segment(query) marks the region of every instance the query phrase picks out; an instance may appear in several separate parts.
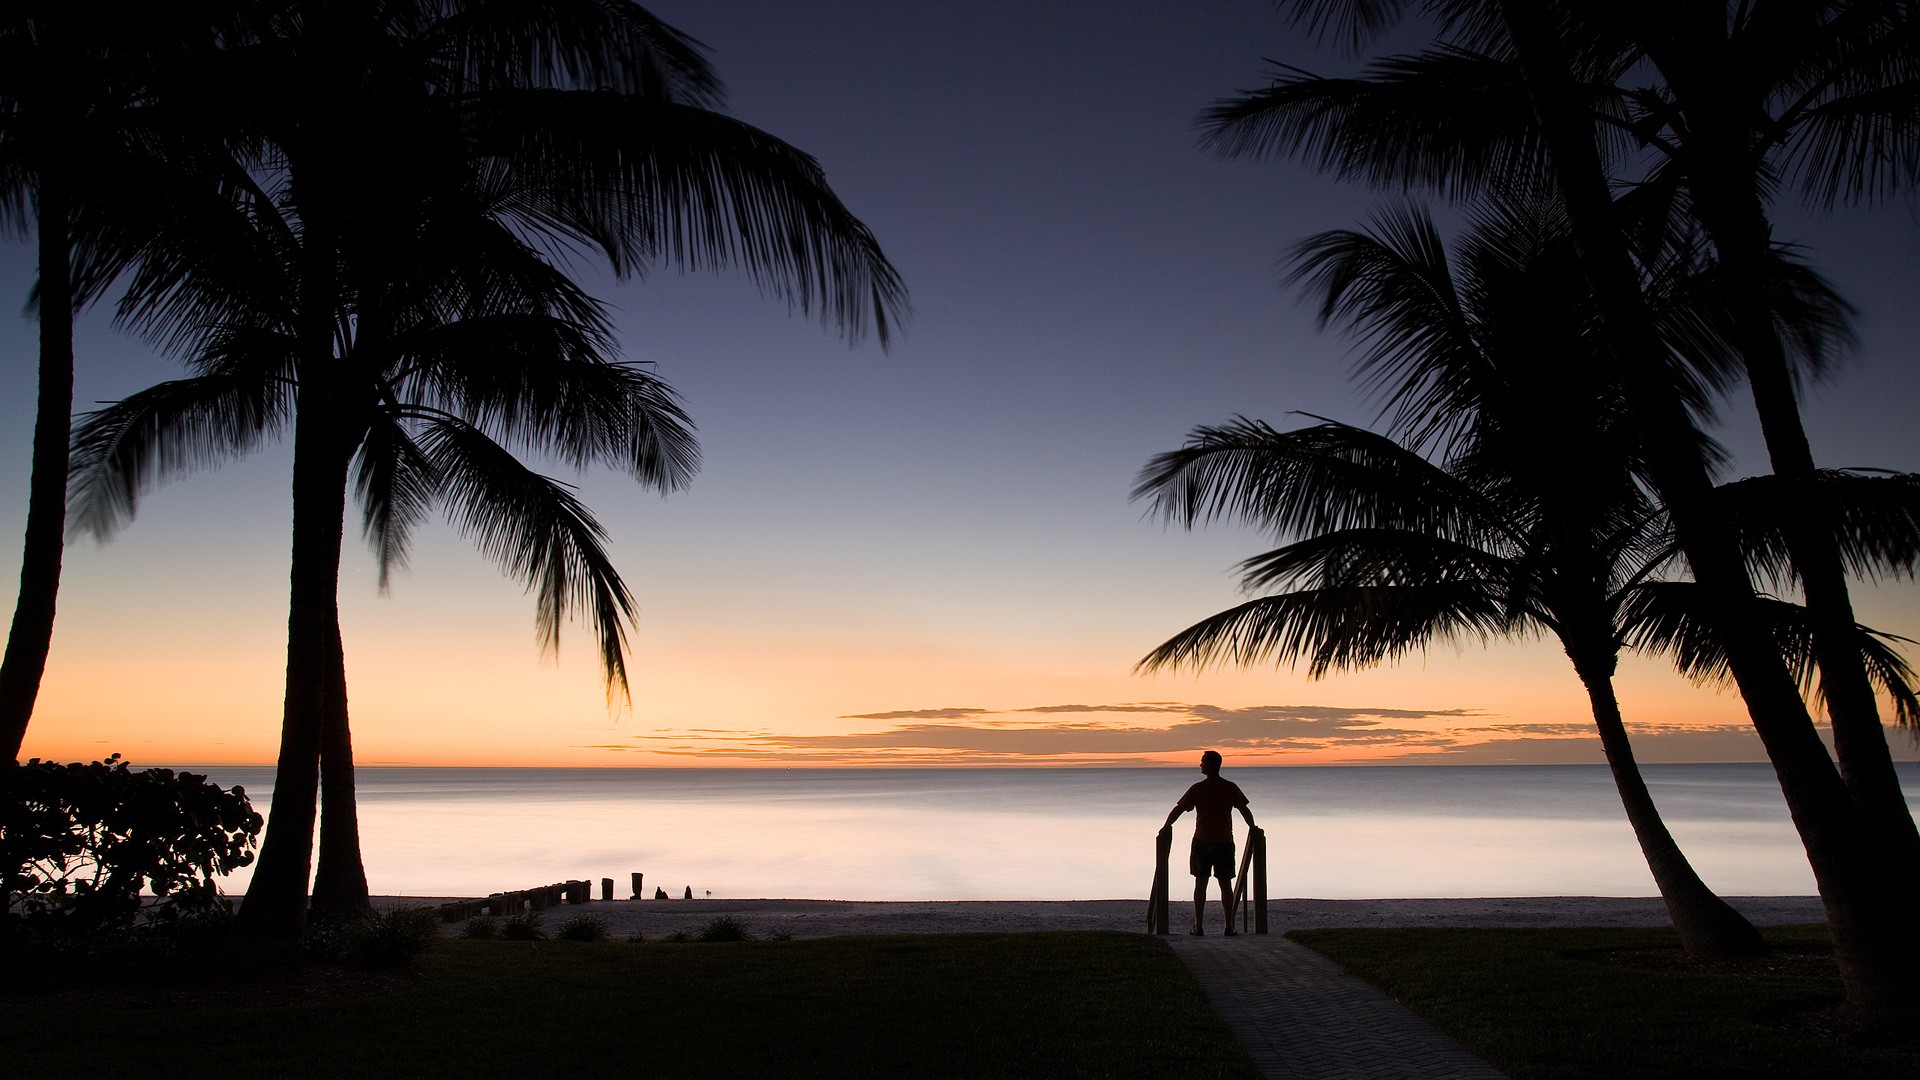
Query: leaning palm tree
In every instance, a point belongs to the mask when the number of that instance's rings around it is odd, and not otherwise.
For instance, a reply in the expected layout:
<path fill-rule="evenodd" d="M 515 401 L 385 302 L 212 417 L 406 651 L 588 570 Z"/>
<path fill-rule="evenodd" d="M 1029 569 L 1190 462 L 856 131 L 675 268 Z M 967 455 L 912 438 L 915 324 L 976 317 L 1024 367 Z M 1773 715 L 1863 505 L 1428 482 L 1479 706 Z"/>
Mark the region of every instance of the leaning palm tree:
<path fill-rule="evenodd" d="M 1298 538 L 1242 565 L 1249 590 L 1279 589 L 1207 619 L 1166 641 L 1140 663 L 1143 671 L 1213 662 L 1307 661 L 1309 676 L 1380 664 L 1441 638 L 1555 635 L 1580 677 L 1626 814 L 1685 947 L 1692 956 L 1729 956 L 1764 950 L 1759 933 L 1701 881 L 1663 823 L 1635 761 L 1612 682 L 1620 650 L 1633 631 L 1623 617 L 1625 600 L 1666 561 L 1663 521 L 1633 477 L 1635 448 L 1603 368 L 1581 359 L 1593 349 L 1590 310 L 1578 272 L 1556 232 L 1522 216 L 1486 221 L 1451 266 L 1434 225 L 1422 214 L 1386 215 L 1377 233 L 1338 231 L 1304 243 L 1300 270 L 1324 291 L 1323 317 L 1349 323 L 1367 343 L 1362 367 L 1391 389 L 1394 425 L 1411 443 L 1437 446 L 1447 459 L 1441 465 L 1388 438 L 1331 421 L 1285 434 L 1251 420 L 1195 431 L 1183 449 L 1155 457 L 1135 487 L 1160 515 L 1189 526 L 1223 515 Z"/>
<path fill-rule="evenodd" d="M 778 140 L 715 111 L 719 89 L 699 46 L 632 4 L 574 0 L 538 6 L 423 2 L 395 4 L 267 4 L 246 37 L 207 70 L 209 88 L 243 84 L 248 95 L 206 94 L 233 137 L 237 167 L 222 194 L 234 204 L 230 241 L 175 255 L 133 281 L 125 310 L 137 322 L 278 335 L 283 377 L 299 385 L 298 409 L 285 419 L 294 443 L 294 535 L 286 701 L 274 812 L 242 916 L 242 930 L 259 938 L 291 939 L 301 926 L 311 859 L 316 787 L 327 802 L 315 903 L 357 907 L 366 893 L 350 818 L 351 762 L 336 596 L 345 489 L 357 458 L 361 491 L 389 495 L 402 522 L 428 470 L 373 410 L 391 380 L 411 392 L 423 378 L 437 407 L 482 429 L 554 444 L 578 463 L 620 456 L 631 448 L 622 387 L 597 404 L 581 385 L 483 365 L 467 378 L 460 350 L 404 379 L 390 366 L 407 328 L 447 322 L 435 288 L 460 266 L 551 273 L 552 258 L 596 250 L 623 276 L 665 261 L 688 268 L 739 267 L 766 289 L 857 337 L 870 328 L 884 340 L 904 309 L 904 292 L 871 235 L 835 198 L 814 161 Z M 255 306 L 229 285 L 249 271 L 275 281 L 275 300 Z M 399 448 L 389 490 L 364 463 L 388 442 Z M 542 310 L 578 324 L 591 310 L 578 298 Z M 467 308 L 453 324 L 473 331 L 484 308 Z M 437 442 L 442 457 L 466 445 L 443 433 Z M 470 487 L 476 506 L 503 492 Z M 492 252 L 475 263 L 464 255 L 478 242 Z M 343 168 L 352 161 L 378 161 L 379 169 Z M 374 529 L 382 543 L 405 536 Z"/>
<path fill-rule="evenodd" d="M 1769 203 L 1789 184 L 1826 206 L 1884 196 L 1912 182 L 1920 158 L 1911 102 L 1920 91 L 1920 61 L 1910 5 L 1881 2 L 1650 5 L 1570 3 L 1507 5 L 1441 0 L 1430 4 L 1301 3 L 1300 12 L 1366 35 L 1403 8 L 1424 7 L 1453 22 L 1453 40 L 1441 47 L 1378 61 L 1359 79 L 1324 79 L 1284 70 L 1271 87 L 1222 103 L 1210 113 L 1212 139 L 1231 153 L 1297 149 L 1349 175 L 1462 190 L 1514 174 L 1546 175 L 1550 142 L 1534 116 L 1532 94 L 1548 88 L 1540 64 L 1552 53 L 1552 101 L 1589 114 L 1604 166 L 1644 187 L 1677 190 L 1718 257 L 1716 273 L 1774 472 L 1785 480 L 1779 495 L 1795 506 L 1787 538 L 1815 634 L 1836 750 L 1848 787 L 1920 875 L 1920 836 L 1899 787 L 1868 675 L 1850 644 L 1854 619 L 1843 558 L 1830 531 L 1816 526 L 1839 511 L 1826 503 L 1796 402 L 1793 344 L 1782 337 L 1795 323 L 1764 276 L 1774 241 Z M 1592 153 L 1577 130 L 1563 129 L 1553 161 Z M 1585 216 L 1605 214 L 1590 177 Z"/>
<path fill-rule="evenodd" d="M 1192 625 L 1155 648 L 1138 665 L 1145 672 L 1215 664 L 1305 663 L 1309 677 L 1379 665 L 1436 642 L 1553 635 L 1560 642 L 1584 688 L 1604 754 L 1638 844 L 1688 955 L 1718 958 L 1764 951 L 1765 944 L 1751 924 L 1706 886 L 1669 832 L 1638 768 L 1613 683 L 1620 651 L 1628 647 L 1671 657 L 1683 673 L 1702 682 L 1726 682 L 1726 659 L 1699 608 L 1699 591 L 1690 583 L 1655 578 L 1670 553 L 1663 521 L 1632 488 L 1626 497 L 1632 512 L 1609 506 L 1614 528 L 1573 545 L 1544 518 L 1554 508 L 1526 503 L 1516 482 L 1462 461 L 1445 468 L 1385 436 L 1329 421 L 1285 433 L 1245 419 L 1195 430 L 1183 449 L 1158 456 L 1144 472 L 1138 489 L 1164 517 L 1190 525 L 1223 515 L 1271 529 L 1282 519 L 1296 541 L 1243 562 L 1245 587 L 1262 595 Z M 1910 669 L 1885 636 L 1861 627 L 1857 644 L 1867 665 L 1910 723 L 1920 712 Z M 1805 609 L 1777 602 L 1771 621 L 1783 651 L 1810 684 L 1817 679 Z"/>
<path fill-rule="evenodd" d="M 1264 150 L 1325 149 L 1321 159 L 1331 167 L 1412 184 L 1471 187 L 1507 169 L 1537 166 L 1551 179 L 1565 208 L 1608 349 L 1646 450 L 1645 475 L 1669 514 L 1754 726 L 1773 764 L 1827 909 L 1850 1008 L 1869 1023 L 1893 1027 L 1920 1016 L 1920 993 L 1907 975 L 1920 961 L 1920 935 L 1908 915 L 1920 894 L 1920 853 L 1910 841 L 1894 841 L 1914 828 L 1898 800 L 1891 764 L 1872 751 L 1873 738 L 1849 739 L 1843 777 L 1819 736 L 1799 685 L 1767 632 L 1763 609 L 1732 528 L 1717 516 L 1712 479 L 1696 451 L 1700 436 L 1684 401 L 1674 393 L 1667 345 L 1660 334 L 1612 194 L 1607 152 L 1647 134 L 1616 123 L 1596 72 L 1625 70 L 1618 20 L 1602 5 L 1531 0 L 1299 0 L 1298 10 L 1364 38 L 1416 7 L 1440 12 L 1442 32 L 1465 30 L 1451 45 L 1507 65 L 1506 84 L 1463 99 L 1440 81 L 1425 83 L 1421 97 L 1449 119 L 1383 127 L 1358 116 L 1324 114 L 1309 124 L 1277 127 Z M 1905 111 L 1912 88 L 1897 82 L 1832 112 L 1812 129 L 1839 137 L 1805 161 L 1845 164 L 1882 160 L 1902 169 L 1914 162 Z M 1473 116 L 1521 117 L 1535 154 L 1508 153 L 1515 144 L 1474 129 Z M 1717 161 L 1763 171 L 1768 165 L 1735 131 L 1719 129 L 1708 140 L 1731 152 Z M 1820 6 L 1843 14 L 1903 9 L 1862 3 Z M 1846 628 L 1830 608 L 1819 619 L 1831 638 Z M 1911 68 L 1895 56 L 1878 73 L 1897 76 Z M 1903 46 L 1913 39 L 1903 26 L 1880 40 Z M 1792 7 L 1783 3 L 1739 6 L 1739 12 Z M 1666 14 L 1630 4 L 1635 17 Z M 1489 149 L 1497 149 L 1502 166 L 1489 169 Z M 1756 56 L 1770 43 L 1755 41 Z"/>

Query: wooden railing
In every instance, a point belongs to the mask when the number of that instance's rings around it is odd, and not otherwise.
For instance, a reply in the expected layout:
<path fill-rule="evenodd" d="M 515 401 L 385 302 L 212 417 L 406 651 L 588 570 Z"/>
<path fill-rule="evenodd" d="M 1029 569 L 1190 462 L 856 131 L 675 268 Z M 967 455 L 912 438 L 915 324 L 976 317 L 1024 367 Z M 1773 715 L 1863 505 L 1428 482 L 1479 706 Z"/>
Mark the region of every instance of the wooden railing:
<path fill-rule="evenodd" d="M 1268 903 L 1266 837 L 1262 828 L 1249 828 L 1229 908 L 1241 919 L 1241 932 L 1268 934 Z M 1147 921 L 1149 934 L 1169 935 L 1169 863 L 1172 844 L 1172 830 L 1166 827 L 1156 835 L 1155 869 L 1148 902 Z"/>

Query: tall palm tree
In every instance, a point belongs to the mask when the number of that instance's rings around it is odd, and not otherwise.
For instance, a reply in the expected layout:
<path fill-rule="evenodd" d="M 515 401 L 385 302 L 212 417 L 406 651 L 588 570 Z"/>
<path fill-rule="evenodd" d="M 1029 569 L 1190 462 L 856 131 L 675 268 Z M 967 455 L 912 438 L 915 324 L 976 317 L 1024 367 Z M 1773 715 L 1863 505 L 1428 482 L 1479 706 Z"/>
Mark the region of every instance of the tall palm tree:
<path fill-rule="evenodd" d="M 1243 564 L 1248 589 L 1280 589 L 1204 620 L 1163 643 L 1142 661 L 1143 670 L 1213 662 L 1307 661 L 1310 676 L 1382 663 L 1438 638 L 1553 635 L 1560 641 L 1582 683 L 1626 814 L 1688 954 L 1726 957 L 1765 950 L 1757 930 L 1703 883 L 1667 830 L 1637 767 L 1611 679 L 1631 628 L 1623 617 L 1627 599 L 1665 561 L 1664 522 L 1633 477 L 1635 447 L 1605 369 L 1585 356 L 1595 349 L 1590 302 L 1562 234 L 1525 214 L 1485 220 L 1451 265 L 1437 230 L 1423 213 L 1387 214 L 1376 232 L 1335 231 L 1303 243 L 1299 272 L 1321 290 L 1323 319 L 1348 324 L 1365 344 L 1361 369 L 1388 392 L 1395 428 L 1415 444 L 1438 446 L 1444 466 L 1391 439 L 1330 421 L 1286 434 L 1251 420 L 1195 431 L 1184 448 L 1154 458 L 1135 488 L 1161 515 L 1187 525 L 1225 514 L 1298 539 Z"/>
<path fill-rule="evenodd" d="M 1812 199 L 1831 205 L 1887 194 L 1912 181 L 1920 153 L 1913 102 L 1920 99 L 1920 44 L 1909 5 L 1874 0 L 1830 3 L 1773 0 L 1761 3 L 1537 4 L 1518 14 L 1524 29 L 1550 10 L 1551 46 L 1567 66 L 1569 108 L 1586 108 L 1601 127 L 1603 160 L 1641 184 L 1677 189 L 1718 255 L 1718 272 L 1752 397 L 1783 497 L 1796 506 L 1791 546 L 1815 635 L 1838 759 L 1846 785 L 1920 876 L 1920 836 L 1900 790 L 1870 681 L 1850 643 L 1854 619 L 1841 555 L 1829 531 L 1812 526 L 1838 511 L 1822 502 L 1813 455 L 1797 409 L 1792 347 L 1781 340 L 1783 317 L 1762 273 L 1775 242 L 1768 207 L 1777 188 L 1794 181 Z M 1537 175 L 1549 168 L 1513 37 L 1501 31 L 1498 5 L 1444 1 L 1420 6 L 1443 11 L 1461 27 L 1448 47 L 1380 60 L 1361 79 L 1335 80 L 1284 71 L 1271 87 L 1219 105 L 1210 115 L 1217 144 L 1232 152 L 1268 151 L 1291 145 L 1343 171 L 1385 181 L 1417 180 L 1457 190 L 1515 171 Z M 1383 19 L 1409 4 L 1300 4 L 1313 15 Z"/>
<path fill-rule="evenodd" d="M 365 535 L 376 553 L 383 587 L 390 567 L 404 562 L 413 530 L 438 506 L 498 564 L 533 590 L 541 641 L 554 650 L 570 612 L 583 612 L 593 630 L 610 695 L 627 693 L 623 627 L 633 614 L 631 597 L 603 548 L 603 534 L 590 512 L 564 485 L 530 471 L 510 449 L 555 453 L 576 466 L 609 463 L 648 486 L 670 491 L 690 478 L 698 458 L 688 422 L 668 387 L 640 368 L 616 362 L 610 330 L 597 304 L 510 235 L 475 236 L 461 252 L 436 240 L 424 254 L 463 254 L 453 266 L 406 262 L 403 244 L 388 249 L 377 286 L 340 318 L 332 383 L 346 389 L 329 402 L 310 395 L 299 362 L 299 304 L 287 293 L 300 258 L 297 231 L 274 219 L 257 230 L 257 257 L 242 260 L 229 248 L 195 277 L 196 288 L 217 288 L 235 320 L 208 327 L 190 361 L 194 376 L 158 385 L 84 418 L 75 436 L 74 512 L 78 526 L 106 537 L 133 515 L 143 490 L 157 481 L 246 452 L 306 421 L 348 453 Z M 349 767 L 337 776 L 347 787 L 326 791 L 320 862 L 336 872 L 316 878 L 315 909 L 344 915 L 365 904 Z M 318 758 L 351 761 L 347 727 L 341 722 L 319 731 Z M 336 610 L 329 605 L 325 660 L 338 664 L 344 705 L 344 673 Z M 316 531 L 311 506 L 296 501 L 296 542 Z M 335 585 L 341 521 L 329 531 L 336 548 Z M 411 273 L 396 282 L 383 277 L 398 267 Z"/>
<path fill-rule="evenodd" d="M 1889 762 L 1876 761 L 1867 746 L 1849 767 L 1854 783 L 1842 777 L 1820 739 L 1794 677 L 1765 630 L 1765 601 L 1755 592 L 1731 527 L 1716 516 L 1711 477 L 1695 451 L 1699 437 L 1685 403 L 1673 391 L 1670 366 L 1613 201 L 1605 152 L 1634 134 L 1628 127 L 1603 138 L 1603 125 L 1617 123 L 1595 72 L 1623 65 L 1618 24 L 1595 5 L 1514 0 L 1440 0 L 1419 6 L 1400 0 L 1303 0 L 1299 8 L 1364 33 L 1391 23 L 1412 6 L 1431 7 L 1465 29 L 1464 50 L 1507 62 L 1511 77 L 1484 116 L 1531 116 L 1525 135 L 1539 154 L 1513 154 L 1514 141 L 1488 140 L 1460 110 L 1448 110 L 1452 123 L 1425 125 L 1446 138 L 1384 149 L 1410 131 L 1404 122 L 1391 133 L 1363 124 L 1339 125 L 1326 113 L 1310 125 L 1277 127 L 1267 148 L 1314 147 L 1336 130 L 1354 132 L 1322 159 L 1334 166 L 1415 183 L 1470 186 L 1489 175 L 1490 147 L 1510 166 L 1533 161 L 1546 170 L 1563 200 L 1610 355 L 1646 450 L 1645 475 L 1669 513 L 1726 654 L 1729 668 L 1776 772 L 1826 905 L 1850 1007 L 1870 1023 L 1898 1026 L 1920 1014 L 1920 992 L 1904 974 L 1920 963 L 1920 931 L 1906 915 L 1920 895 L 1920 855 L 1912 844 L 1888 842 L 1902 826 L 1890 801 L 1872 794 L 1898 788 Z M 1855 126 L 1854 131 L 1891 137 L 1912 130 L 1895 116 L 1888 124 Z M 1820 620 L 1831 640 L 1842 627 L 1829 609 Z M 1444 97 L 1444 83 L 1427 83 L 1430 101 Z M 1907 96 L 1896 92 L 1880 100 L 1897 105 Z M 1846 676 L 1837 670 L 1825 673 L 1836 685 Z"/>
<path fill-rule="evenodd" d="M 350 819 L 351 761 L 336 595 L 346 485 L 355 455 L 399 439 L 372 406 L 377 379 L 400 379 L 389 363 L 404 328 L 440 318 L 425 301 L 475 234 L 491 243 L 486 267 L 528 258 L 527 239 L 556 254 L 596 250 L 623 276 L 665 261 L 687 268 L 739 267 L 764 288 L 857 338 L 871 328 L 884 342 L 905 308 L 902 286 L 868 231 L 838 202 L 812 158 L 715 110 L 720 90 L 699 46 L 631 3 L 568 0 L 536 5 L 419 1 L 410 3 L 269 3 L 242 42 L 208 67 L 206 104 L 232 133 L 240 168 L 228 188 L 243 235 L 258 223 L 281 238 L 266 261 L 284 302 L 263 325 L 224 285 L 235 270 L 211 270 L 189 254 L 135 280 L 127 309 L 138 321 L 153 313 L 204 329 L 268 326 L 285 341 L 285 375 L 300 387 L 292 426 L 295 510 L 286 703 L 274 814 L 241 918 L 244 933 L 286 941 L 300 931 L 311 858 L 316 786 L 326 802 L 315 904 L 348 908 L 364 904 L 365 887 Z M 434 406 L 486 430 L 555 443 L 578 464 L 630 452 L 631 418 L 602 414 L 576 383 L 564 391 L 524 373 L 450 375 L 452 359 L 430 368 Z M 409 484 L 432 471 L 418 462 L 389 478 L 396 522 L 408 519 Z M 362 467 L 360 488 L 380 495 L 383 481 Z M 577 321 L 586 309 L 576 302 L 547 310 Z M 474 488 L 465 503 L 478 507 L 497 492 Z M 241 239 L 227 250 L 259 252 L 263 245 Z M 414 249 L 393 258 L 396 237 Z"/>
<path fill-rule="evenodd" d="M 79 5 L 23 1 L 0 18 L 0 225 L 34 232 L 39 273 L 32 300 L 39 318 L 38 392 L 19 591 L 0 668 L 0 747 L 6 763 L 16 760 L 34 709 L 51 642 L 61 573 L 74 364 L 73 319 L 132 260 L 128 231 L 144 225 L 141 208 L 154 193 L 180 179 L 155 155 L 156 146 L 189 136 L 166 107 L 165 76 L 205 56 L 227 5 L 216 3 Z"/>

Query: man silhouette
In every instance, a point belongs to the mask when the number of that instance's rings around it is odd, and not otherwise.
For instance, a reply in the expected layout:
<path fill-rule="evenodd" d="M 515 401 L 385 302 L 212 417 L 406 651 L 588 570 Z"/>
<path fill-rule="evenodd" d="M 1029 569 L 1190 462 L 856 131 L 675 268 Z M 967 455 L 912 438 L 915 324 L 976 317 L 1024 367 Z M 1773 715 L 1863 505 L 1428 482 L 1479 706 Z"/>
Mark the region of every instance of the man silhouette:
<path fill-rule="evenodd" d="M 1237 785 L 1218 776 L 1223 759 L 1217 751 L 1209 750 L 1202 754 L 1200 766 L 1206 778 L 1192 785 L 1170 812 L 1161 832 L 1169 832 L 1180 815 L 1190 809 L 1196 811 L 1196 825 L 1190 853 L 1190 872 L 1195 876 L 1193 936 L 1203 936 L 1205 900 L 1208 876 L 1219 880 L 1226 935 L 1234 935 L 1232 911 L 1232 881 L 1235 871 L 1235 848 L 1231 812 L 1237 808 L 1250 830 L 1256 826 L 1246 796 Z"/>

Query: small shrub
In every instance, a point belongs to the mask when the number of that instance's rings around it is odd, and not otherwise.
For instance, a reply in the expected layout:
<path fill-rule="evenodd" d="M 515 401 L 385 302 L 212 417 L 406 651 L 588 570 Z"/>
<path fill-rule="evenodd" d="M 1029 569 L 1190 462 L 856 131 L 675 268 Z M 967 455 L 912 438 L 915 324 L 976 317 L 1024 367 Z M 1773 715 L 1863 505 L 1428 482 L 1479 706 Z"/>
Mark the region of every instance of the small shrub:
<path fill-rule="evenodd" d="M 466 920 L 461 931 L 461 937 L 474 940 L 487 940 L 497 938 L 501 933 L 499 920 L 490 916 L 478 916 Z"/>
<path fill-rule="evenodd" d="M 670 932 L 662 937 L 661 941 L 665 943 L 687 943 L 695 940 L 687 931 L 681 930 L 676 930 Z"/>
<path fill-rule="evenodd" d="M 794 936 L 791 930 L 782 929 L 774 932 L 767 936 L 767 940 L 784 942 L 793 940 Z"/>
<path fill-rule="evenodd" d="M 724 915 L 712 919 L 699 933 L 696 940 L 700 942 L 732 942 L 753 940 L 745 923 L 731 916 Z"/>
<path fill-rule="evenodd" d="M 610 936 L 610 929 L 606 919 L 599 915 L 583 913 L 569 917 L 561 922 L 554 935 L 555 939 L 568 941 L 589 942 L 606 941 Z"/>
<path fill-rule="evenodd" d="M 353 943 L 353 961 L 371 967 L 404 967 L 420 954 L 437 935 L 439 918 L 433 911 L 423 908 L 397 908 L 379 912 L 360 922 Z"/>
<path fill-rule="evenodd" d="M 525 941 L 544 940 L 547 936 L 541 925 L 541 915 L 537 912 L 528 911 L 518 913 L 508 917 L 502 923 L 500 936 L 505 940 Z"/>
<path fill-rule="evenodd" d="M 631 944 L 641 944 L 646 943 L 648 939 L 641 932 L 635 932 L 628 935 L 622 940 L 626 943 Z"/>
<path fill-rule="evenodd" d="M 382 968 L 403 967 L 411 962 L 437 934 L 438 916 L 427 908 L 397 908 L 359 917 L 317 920 L 309 925 L 302 942 L 303 953 L 311 960 L 322 963 Z"/>

